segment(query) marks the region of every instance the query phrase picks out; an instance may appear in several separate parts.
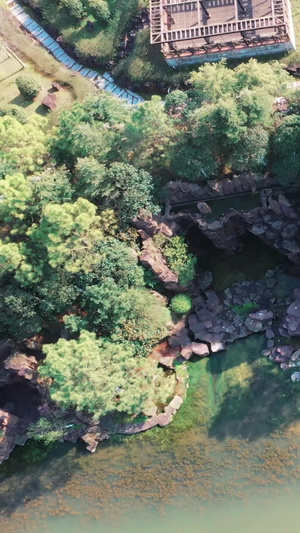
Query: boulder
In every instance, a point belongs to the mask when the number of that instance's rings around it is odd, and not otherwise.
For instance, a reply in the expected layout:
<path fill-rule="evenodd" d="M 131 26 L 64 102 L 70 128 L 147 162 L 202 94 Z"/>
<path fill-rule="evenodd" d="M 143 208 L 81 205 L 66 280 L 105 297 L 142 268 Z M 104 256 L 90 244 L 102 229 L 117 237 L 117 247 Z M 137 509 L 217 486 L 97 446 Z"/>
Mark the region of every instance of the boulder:
<path fill-rule="evenodd" d="M 24 378 L 31 381 L 37 379 L 37 368 L 38 364 L 36 359 L 32 356 L 28 356 L 22 353 L 15 353 L 7 358 L 4 363 L 5 369 L 13 373 L 15 373 Z"/>
<path fill-rule="evenodd" d="M 216 353 L 225 349 L 225 344 L 221 342 L 211 342 L 210 344 L 210 348 L 212 353 Z"/>
<path fill-rule="evenodd" d="M 300 381 L 300 372 L 296 372 L 298 371 L 294 372 L 293 372 L 291 376 L 291 380 L 292 382 L 296 382 Z"/>
<path fill-rule="evenodd" d="M 206 357 L 210 353 L 207 345 L 203 343 L 192 342 L 191 347 L 192 351 L 195 355 L 199 355 L 201 357 Z"/>
<path fill-rule="evenodd" d="M 90 427 L 85 434 L 81 437 L 84 442 L 86 442 L 87 446 L 86 445 L 87 450 L 93 453 L 95 452 L 99 443 L 105 440 L 109 439 L 109 434 L 106 432 L 100 429 L 98 425 L 97 425 Z"/>
<path fill-rule="evenodd" d="M 197 204 L 197 208 L 200 214 L 202 215 L 206 215 L 210 213 L 211 213 L 211 208 L 204 202 L 198 202 Z"/>

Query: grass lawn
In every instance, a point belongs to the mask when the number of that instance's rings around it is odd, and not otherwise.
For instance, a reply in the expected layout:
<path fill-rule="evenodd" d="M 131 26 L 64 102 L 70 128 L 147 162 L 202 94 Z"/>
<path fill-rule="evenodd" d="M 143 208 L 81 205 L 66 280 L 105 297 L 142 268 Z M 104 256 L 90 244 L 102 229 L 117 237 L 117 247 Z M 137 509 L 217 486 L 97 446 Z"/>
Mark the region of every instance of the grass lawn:
<path fill-rule="evenodd" d="M 7 53 L 3 47 L 0 51 L 0 107 L 10 104 L 18 105 L 24 108 L 28 114 L 37 113 L 44 116 L 49 114 L 48 110 L 40 103 L 47 94 L 50 89 L 51 92 L 51 86 L 53 79 L 35 71 L 33 65 L 28 64 L 25 69 L 11 53 Z M 15 82 L 16 78 L 20 75 L 27 75 L 36 79 L 39 83 L 41 87 L 41 91 L 33 102 L 26 101 L 20 94 Z M 56 94 L 57 109 L 61 109 L 71 105 L 74 99 L 71 90 L 64 88 Z"/>

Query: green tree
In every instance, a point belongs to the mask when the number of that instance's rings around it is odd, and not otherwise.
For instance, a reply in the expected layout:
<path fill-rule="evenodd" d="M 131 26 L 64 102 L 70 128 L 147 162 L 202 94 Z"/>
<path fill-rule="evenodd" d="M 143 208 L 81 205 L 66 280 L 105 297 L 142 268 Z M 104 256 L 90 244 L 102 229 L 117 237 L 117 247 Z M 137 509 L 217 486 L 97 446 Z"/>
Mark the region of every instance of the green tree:
<path fill-rule="evenodd" d="M 42 327 L 42 320 L 38 312 L 38 300 L 31 292 L 12 286 L 8 286 L 0 289 L 0 333 L 2 338 L 13 338 L 19 340 L 29 338 L 38 333 Z"/>
<path fill-rule="evenodd" d="M 0 117 L 0 164 L 8 164 L 10 172 L 20 170 L 24 173 L 32 172 L 40 168 L 44 163 L 47 153 L 47 136 L 45 132 L 45 127 L 48 121 L 41 117 L 36 116 L 29 119 L 28 123 L 22 124 L 14 117 L 7 115 Z"/>
<path fill-rule="evenodd" d="M 40 209 L 50 203 L 61 203 L 70 202 L 73 197 L 73 192 L 71 184 L 71 178 L 69 172 L 63 167 L 59 168 L 51 166 L 40 173 L 29 177 L 28 184 L 32 190 L 32 193 Z"/>
<path fill-rule="evenodd" d="M 105 203 L 112 205 L 117 212 L 120 219 L 123 223 L 129 223 L 139 212 L 142 208 L 156 213 L 157 209 L 152 200 L 153 183 L 152 178 L 148 172 L 141 170 L 137 170 L 134 166 L 122 163 L 113 163 L 106 174 L 101 195 L 105 198 Z"/>
<path fill-rule="evenodd" d="M 105 166 L 97 161 L 93 156 L 83 158 L 79 158 L 76 164 L 75 169 L 75 176 L 76 180 L 74 185 L 75 185 L 77 194 L 92 200 L 93 199 L 101 196 L 103 188 L 104 182 L 104 177 L 106 170 Z"/>
<path fill-rule="evenodd" d="M 60 4 L 64 6 L 69 12 L 71 16 L 77 19 L 81 19 L 85 14 L 85 11 L 83 3 L 79 0 L 60 0 Z"/>
<path fill-rule="evenodd" d="M 272 139 L 272 169 L 274 173 L 283 184 L 288 184 L 295 181 L 297 183 L 300 176 L 300 154 L 299 150 L 300 142 L 300 116 L 288 116 L 283 119 L 282 122 L 276 130 Z"/>
<path fill-rule="evenodd" d="M 29 76 L 24 75 L 16 78 L 16 84 L 22 96 L 27 100 L 33 100 L 37 95 L 41 89 L 39 82 L 35 79 Z"/>
<path fill-rule="evenodd" d="M 107 1 L 103 0 L 87 0 L 87 4 L 89 9 L 91 12 L 99 21 L 104 22 L 108 22 L 110 17 L 110 10 Z"/>
<path fill-rule="evenodd" d="M 41 377 L 52 380 L 49 385 L 51 398 L 62 408 L 66 410 L 70 408 L 89 413 L 97 420 L 107 413 L 116 411 L 131 414 L 143 412 L 144 407 L 149 398 L 154 399 L 156 384 L 162 380 L 162 372 L 153 360 L 134 357 L 134 349 L 127 344 L 113 343 L 106 339 L 96 339 L 95 335 L 86 331 L 82 331 L 78 341 L 74 340 L 68 341 L 61 339 L 55 344 L 43 346 L 47 357 L 45 363 L 40 368 Z"/>
<path fill-rule="evenodd" d="M 172 118 L 166 114 L 161 100 L 158 96 L 154 96 L 151 100 L 141 105 L 133 112 L 131 122 L 128 123 L 125 130 L 125 142 L 123 146 L 127 158 L 133 165 L 155 173 L 161 172 L 162 169 L 169 168 L 171 152 L 171 148 L 174 146 L 176 138 L 176 131 L 173 124 Z"/>
<path fill-rule="evenodd" d="M 40 224 L 35 224 L 26 232 L 33 242 L 42 244 L 47 250 L 49 263 L 52 268 L 63 267 L 67 272 L 74 273 L 80 271 L 89 272 L 100 261 L 101 257 L 97 250 L 97 246 L 104 236 L 100 225 L 100 219 L 96 214 L 96 207 L 85 199 L 79 198 L 76 202 L 64 204 L 48 204 L 44 209 Z"/>

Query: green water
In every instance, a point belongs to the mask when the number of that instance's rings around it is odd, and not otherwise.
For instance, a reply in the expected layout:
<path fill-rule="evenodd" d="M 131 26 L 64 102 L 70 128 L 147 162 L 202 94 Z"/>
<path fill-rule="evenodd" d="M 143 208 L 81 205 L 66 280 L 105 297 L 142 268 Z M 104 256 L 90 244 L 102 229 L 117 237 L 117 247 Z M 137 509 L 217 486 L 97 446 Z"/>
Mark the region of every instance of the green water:
<path fill-rule="evenodd" d="M 265 341 L 263 336 L 256 335 L 230 346 L 227 352 L 205 360 L 189 363 L 190 385 L 186 402 L 171 426 L 134 437 L 121 438 L 102 444 L 94 455 L 87 454 L 81 446 L 59 445 L 45 457 L 30 444 L 14 452 L 10 461 L 1 466 L 0 479 L 1 531 L 17 533 L 25 531 L 50 532 L 80 532 L 83 526 L 87 533 L 102 531 L 109 533 L 148 531 L 175 532 L 195 531 L 209 533 L 219 527 L 221 531 L 281 531 L 285 520 L 289 521 L 287 531 L 299 531 L 299 509 L 297 494 L 300 488 L 300 384 L 290 383 L 290 371 L 282 372 L 273 364 L 259 355 Z"/>

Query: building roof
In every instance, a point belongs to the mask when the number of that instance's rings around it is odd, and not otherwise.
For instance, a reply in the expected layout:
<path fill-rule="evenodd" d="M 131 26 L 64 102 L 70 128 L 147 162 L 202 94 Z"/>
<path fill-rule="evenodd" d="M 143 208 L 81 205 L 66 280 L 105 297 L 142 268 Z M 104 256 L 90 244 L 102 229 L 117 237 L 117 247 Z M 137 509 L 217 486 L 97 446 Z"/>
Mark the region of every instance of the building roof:
<path fill-rule="evenodd" d="M 289 0 L 151 0 L 151 42 L 161 44 L 164 55 L 172 57 L 177 55 L 199 53 L 205 54 L 214 49 L 245 47 L 252 43 L 265 44 L 289 40 L 291 22 Z"/>

